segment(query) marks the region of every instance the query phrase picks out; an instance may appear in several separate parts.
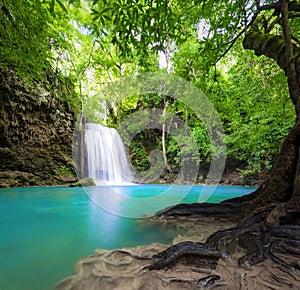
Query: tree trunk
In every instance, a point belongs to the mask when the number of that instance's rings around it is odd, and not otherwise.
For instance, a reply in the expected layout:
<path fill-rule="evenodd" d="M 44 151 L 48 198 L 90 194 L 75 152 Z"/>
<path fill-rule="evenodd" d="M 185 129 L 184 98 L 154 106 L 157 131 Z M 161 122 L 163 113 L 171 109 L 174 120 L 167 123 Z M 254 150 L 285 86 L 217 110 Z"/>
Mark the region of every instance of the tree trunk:
<path fill-rule="evenodd" d="M 163 110 L 163 114 L 162 116 L 164 119 L 162 126 L 162 148 L 164 164 L 165 168 L 170 172 L 171 171 L 170 166 L 168 162 L 167 156 L 166 139 L 166 123 L 165 119 L 167 110 L 167 98 L 164 94 L 163 99 L 163 105 L 164 103 Z"/>
<path fill-rule="evenodd" d="M 286 54 L 286 48 L 284 40 L 281 36 L 274 35 L 260 31 L 256 22 L 248 31 L 244 37 L 243 46 L 246 49 L 253 50 L 257 56 L 263 55 L 270 58 L 274 59 L 277 63 L 285 72 L 287 75 L 287 68 L 288 64 Z M 297 74 L 298 84 L 300 86 L 300 48 L 296 46 L 293 46 L 294 57 L 296 74 Z"/>
<path fill-rule="evenodd" d="M 254 50 L 256 55 L 264 55 L 275 60 L 280 67 L 285 71 L 289 88 L 290 97 L 295 107 L 296 117 L 296 123 L 288 135 L 284 140 L 272 170 L 268 179 L 252 196 L 252 200 L 254 200 L 254 206 L 261 205 L 265 205 L 272 202 L 289 200 L 298 190 L 300 186 L 297 180 L 298 172 L 297 166 L 299 162 L 300 128 L 300 48 L 292 44 L 288 18 L 288 1 L 284 0 L 280 2 L 281 22 L 283 33 L 283 37 L 259 31 L 259 23 L 254 23 L 245 36 L 243 44 L 245 49 Z"/>
<path fill-rule="evenodd" d="M 225 201 L 217 205 L 211 204 L 183 204 L 158 212 L 156 216 L 178 216 L 190 216 L 193 223 L 195 218 L 212 217 L 229 219 L 234 216 L 238 218 L 245 217 L 236 227 L 217 232 L 211 235 L 203 245 L 182 243 L 171 247 L 165 251 L 155 255 L 152 263 L 147 269 L 152 270 L 158 270 L 162 267 L 168 267 L 177 262 L 184 256 L 192 255 L 193 258 L 197 256 L 207 259 L 207 266 L 209 262 L 220 254 L 225 258 L 242 248 L 246 255 L 239 258 L 237 263 L 242 267 L 246 268 L 250 265 L 254 265 L 268 258 L 278 264 L 278 268 L 290 273 L 296 269 L 300 269 L 299 265 L 300 225 L 300 162 L 299 158 L 300 144 L 300 49 L 292 44 L 291 35 L 289 27 L 288 14 L 289 2 L 285 0 L 279 0 L 283 37 L 271 35 L 259 31 L 257 23 L 248 31 L 244 40 L 244 48 L 254 50 L 257 55 L 263 55 L 275 59 L 280 67 L 285 71 L 289 87 L 290 98 L 295 106 L 296 116 L 295 124 L 283 142 L 277 158 L 268 179 L 253 194 Z M 294 262 L 288 262 L 288 254 L 293 257 Z M 279 252 L 282 257 L 277 257 Z M 283 259 L 282 255 L 286 255 Z"/>
<path fill-rule="evenodd" d="M 85 119 L 82 112 L 80 113 L 79 130 L 80 133 L 79 138 L 80 138 L 79 143 L 79 164 L 80 168 L 79 171 L 80 175 L 80 179 L 82 179 L 86 177 L 85 174 Z"/>
<path fill-rule="evenodd" d="M 288 135 L 283 142 L 277 158 L 274 164 L 271 172 L 268 178 L 260 187 L 257 191 L 252 194 L 250 201 L 245 203 L 245 209 L 251 210 L 259 206 L 264 206 L 276 202 L 283 202 L 289 200 L 292 196 L 294 191 L 296 178 L 297 166 L 299 162 L 300 131 L 300 121 L 298 121 L 291 130 Z M 245 197 L 236 200 L 240 202 L 249 198 Z"/>
<path fill-rule="evenodd" d="M 282 0 L 280 3 L 281 21 L 283 37 L 264 32 L 259 30 L 259 21 L 254 22 L 246 34 L 243 43 L 244 48 L 252 50 L 259 56 L 262 55 L 274 59 L 277 63 L 285 72 L 288 81 L 290 97 L 295 107 L 295 124 L 283 142 L 277 158 L 268 179 L 252 194 L 224 201 L 219 205 L 204 204 L 191 208 L 188 206 L 176 206 L 165 211 L 161 211 L 158 215 L 182 215 L 186 215 L 187 213 L 204 215 L 216 213 L 224 217 L 229 209 L 231 217 L 247 216 L 257 208 L 263 206 L 267 206 L 272 203 L 289 201 L 293 196 L 300 195 L 300 163 L 299 158 L 300 136 L 300 48 L 292 43 L 288 17 L 288 1 Z M 239 205 L 239 209 L 235 208 Z"/>

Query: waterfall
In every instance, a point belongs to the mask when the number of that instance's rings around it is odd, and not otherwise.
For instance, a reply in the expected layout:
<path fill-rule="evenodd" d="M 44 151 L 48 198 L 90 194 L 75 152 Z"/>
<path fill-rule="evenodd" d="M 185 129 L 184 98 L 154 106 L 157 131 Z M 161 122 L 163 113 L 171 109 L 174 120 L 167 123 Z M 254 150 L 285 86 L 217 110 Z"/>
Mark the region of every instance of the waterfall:
<path fill-rule="evenodd" d="M 99 124 L 91 123 L 86 123 L 85 128 L 85 145 L 86 151 L 87 175 L 88 177 L 93 178 L 96 184 L 118 184 L 131 183 L 133 179 L 124 145 L 117 131 L 113 128 L 106 127 Z"/>

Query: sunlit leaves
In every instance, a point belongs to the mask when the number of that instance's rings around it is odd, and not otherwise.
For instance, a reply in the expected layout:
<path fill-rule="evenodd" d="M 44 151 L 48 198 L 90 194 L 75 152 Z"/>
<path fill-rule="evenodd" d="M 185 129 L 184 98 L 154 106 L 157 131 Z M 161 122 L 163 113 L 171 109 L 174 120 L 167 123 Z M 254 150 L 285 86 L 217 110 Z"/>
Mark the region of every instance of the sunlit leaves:
<path fill-rule="evenodd" d="M 0 56 L 2 66 L 14 69 L 21 74 L 35 74 L 37 78 L 41 72 L 46 69 L 52 56 L 50 51 L 51 41 L 55 39 L 55 34 L 47 24 L 47 22 L 50 22 L 49 16 L 44 6 L 38 1 L 23 1 L 17 0 L 15 1 L 5 1 L 0 12 L 1 23 L 0 26 L 0 41 L 1 45 Z"/>
<path fill-rule="evenodd" d="M 149 70 L 158 70 L 158 61 L 157 52 L 167 52 L 171 43 L 176 51 L 172 60 L 174 74 L 192 82 L 203 90 L 210 98 L 219 112 L 228 136 L 228 142 L 232 155 L 236 154 L 238 158 L 246 160 L 252 168 L 260 168 L 266 165 L 274 156 L 281 140 L 293 122 L 293 112 L 287 93 L 286 79 L 276 66 L 266 59 L 258 59 L 252 54 L 242 53 L 243 47 L 235 47 L 230 52 L 230 58 L 218 62 L 221 56 L 228 53 L 228 49 L 238 35 L 242 36 L 243 30 L 256 11 L 255 1 L 240 0 L 232 1 L 195 0 L 191 1 L 173 0 L 164 1 L 158 0 L 92 0 L 88 1 L 74 0 L 2 0 L 0 28 L 0 61 L 2 66 L 11 68 L 35 78 L 41 78 L 44 72 L 50 69 L 68 76 L 83 89 L 84 98 L 89 98 L 93 95 L 98 96 L 106 83 L 119 77 Z M 194 135 L 203 150 L 202 155 L 205 159 L 210 153 L 206 133 L 200 121 L 194 119 L 193 113 L 179 103 L 168 101 L 168 109 L 175 112 L 189 124 Z M 117 103 L 110 94 L 105 100 L 111 109 L 111 122 L 115 124 L 138 106 L 137 101 Z M 161 99 L 154 95 L 141 98 L 139 104 L 142 108 L 149 106 L 161 106 Z M 294 44 L 299 43 L 300 33 L 300 25 L 299 18 L 294 17 L 290 20 Z M 173 141 L 169 140 L 168 154 L 176 160 L 178 151 Z M 272 22 L 278 17 L 271 12 L 263 12 Z M 279 22 L 272 27 L 272 33 L 281 33 Z"/>
<path fill-rule="evenodd" d="M 285 76 L 283 72 L 273 61 L 266 58 L 258 58 L 251 52 L 239 50 L 237 46 L 233 52 L 235 62 L 233 63 L 231 58 L 231 67 L 226 74 L 226 78 L 220 84 L 222 88 L 223 96 L 218 98 L 215 104 L 219 107 L 220 116 L 225 122 L 229 155 L 241 160 L 245 160 L 248 165 L 248 173 L 255 173 L 264 168 L 269 168 L 278 152 L 278 149 L 283 139 L 287 134 L 294 122 L 294 111 L 293 106 L 289 98 L 287 85 Z M 210 97 L 215 98 L 215 92 Z"/>
<path fill-rule="evenodd" d="M 114 36 L 113 41 L 119 48 L 122 55 L 132 55 L 132 46 L 141 53 L 146 54 L 149 49 L 155 50 L 163 50 L 166 40 L 171 39 L 175 39 L 179 41 L 185 37 L 180 11 L 174 8 L 174 4 L 169 1 L 113 1 L 106 4 L 100 0 L 94 2 L 93 13 L 94 18 L 97 22 L 99 28 L 109 29 Z"/>
<path fill-rule="evenodd" d="M 64 2 L 66 2 L 67 1 L 57 0 L 43 0 L 42 2 L 47 8 L 52 16 L 55 17 L 56 14 L 55 9 L 57 5 L 64 13 L 68 13 L 67 9 Z M 69 3 L 75 2 L 73 1 L 69 1 Z"/>

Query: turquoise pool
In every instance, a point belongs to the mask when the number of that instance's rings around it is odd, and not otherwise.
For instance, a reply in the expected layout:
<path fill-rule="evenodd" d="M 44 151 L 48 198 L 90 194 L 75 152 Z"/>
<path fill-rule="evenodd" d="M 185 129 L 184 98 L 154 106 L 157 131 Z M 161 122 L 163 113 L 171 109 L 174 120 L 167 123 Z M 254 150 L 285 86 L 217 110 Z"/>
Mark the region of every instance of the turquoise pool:
<path fill-rule="evenodd" d="M 209 187 L 195 186 L 134 185 L 136 186 L 98 187 L 91 188 L 86 191 L 81 188 L 57 187 L 45 187 L 0 189 L 0 230 L 1 234 L 0 243 L 0 290 L 44 290 L 53 289 L 54 284 L 63 278 L 72 274 L 76 262 L 80 257 L 91 254 L 97 248 L 111 249 L 153 243 L 151 242 L 169 243 L 176 235 L 175 229 L 170 228 L 166 231 L 166 227 L 144 223 L 142 219 L 132 218 L 154 213 L 175 201 L 189 203 L 197 202 L 203 198 L 209 202 L 219 202 L 225 199 L 250 193 L 255 188 L 221 186 L 217 187 L 213 192 L 205 193 Z M 114 196 L 111 191 L 119 193 Z M 160 196 L 157 200 L 154 196 Z"/>

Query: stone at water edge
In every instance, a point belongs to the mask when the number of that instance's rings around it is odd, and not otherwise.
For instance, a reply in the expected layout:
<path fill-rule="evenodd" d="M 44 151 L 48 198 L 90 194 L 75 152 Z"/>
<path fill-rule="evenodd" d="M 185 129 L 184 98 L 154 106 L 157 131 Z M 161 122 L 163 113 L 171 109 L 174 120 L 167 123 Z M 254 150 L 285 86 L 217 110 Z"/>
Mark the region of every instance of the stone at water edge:
<path fill-rule="evenodd" d="M 93 179 L 91 178 L 85 178 L 81 179 L 78 181 L 70 185 L 70 187 L 89 186 L 96 186 L 96 185 Z"/>

